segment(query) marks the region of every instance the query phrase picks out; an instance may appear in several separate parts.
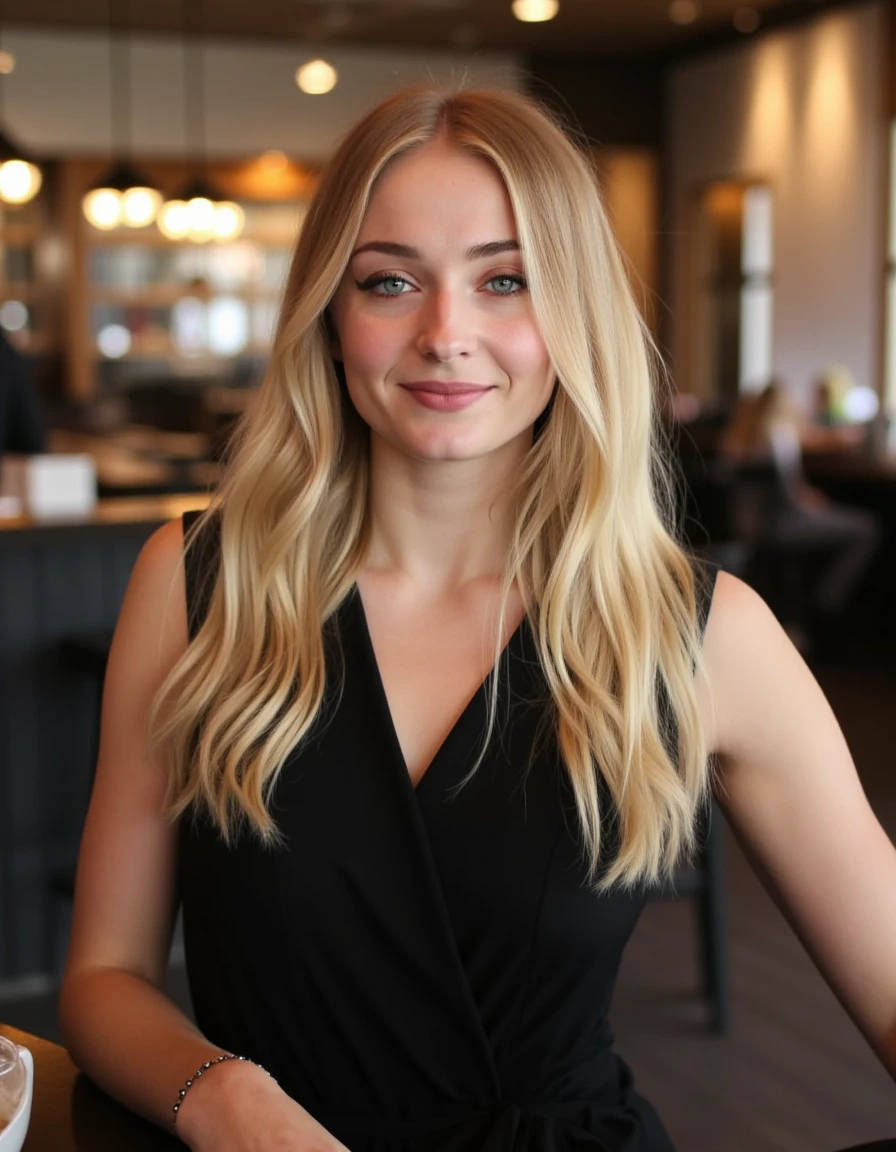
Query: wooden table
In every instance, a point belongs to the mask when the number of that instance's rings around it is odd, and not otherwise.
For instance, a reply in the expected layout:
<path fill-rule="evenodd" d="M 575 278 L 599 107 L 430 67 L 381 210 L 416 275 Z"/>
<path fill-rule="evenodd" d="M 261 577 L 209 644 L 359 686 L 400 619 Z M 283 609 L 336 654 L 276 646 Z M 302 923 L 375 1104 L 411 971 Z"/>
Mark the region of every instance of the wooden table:
<path fill-rule="evenodd" d="M 143 1120 L 113 1100 L 97 1088 L 78 1070 L 63 1047 L 0 1023 L 0 1034 L 29 1049 L 34 1059 L 35 1075 L 31 1120 L 23 1152 L 171 1152 L 186 1147 L 180 1140 Z M 841 1152 L 896 1152 L 896 1140 L 886 1140 L 845 1149 Z"/>
<path fill-rule="evenodd" d="M 160 1152 L 183 1151 L 185 1146 L 180 1140 L 143 1120 L 107 1096 L 80 1073 L 62 1047 L 11 1027 L 0 1024 L 0 1034 L 29 1049 L 34 1059 L 35 1077 L 31 1119 L 23 1152 Z"/>

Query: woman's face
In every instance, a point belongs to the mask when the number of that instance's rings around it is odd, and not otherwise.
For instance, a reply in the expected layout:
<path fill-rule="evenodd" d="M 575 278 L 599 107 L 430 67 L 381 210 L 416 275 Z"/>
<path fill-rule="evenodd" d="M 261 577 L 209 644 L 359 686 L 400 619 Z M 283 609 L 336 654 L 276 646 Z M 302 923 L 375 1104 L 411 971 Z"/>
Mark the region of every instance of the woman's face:
<path fill-rule="evenodd" d="M 335 331 L 334 356 L 343 362 L 348 391 L 356 409 L 375 435 L 403 454 L 424 461 L 468 460 L 531 443 L 531 428 L 550 400 L 555 377 L 532 312 L 511 204 L 501 177 L 489 162 L 438 140 L 393 160 L 377 181 L 349 264 L 330 308 Z"/>

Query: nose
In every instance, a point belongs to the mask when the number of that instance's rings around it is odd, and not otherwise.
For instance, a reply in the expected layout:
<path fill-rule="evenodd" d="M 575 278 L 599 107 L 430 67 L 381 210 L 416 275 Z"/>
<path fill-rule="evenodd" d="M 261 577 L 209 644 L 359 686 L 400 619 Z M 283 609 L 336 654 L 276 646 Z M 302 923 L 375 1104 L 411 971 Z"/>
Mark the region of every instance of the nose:
<path fill-rule="evenodd" d="M 476 348 L 476 339 L 472 319 L 463 301 L 457 293 L 445 289 L 433 293 L 420 311 L 420 324 L 417 342 L 417 350 L 428 359 L 445 362 L 471 354 Z"/>

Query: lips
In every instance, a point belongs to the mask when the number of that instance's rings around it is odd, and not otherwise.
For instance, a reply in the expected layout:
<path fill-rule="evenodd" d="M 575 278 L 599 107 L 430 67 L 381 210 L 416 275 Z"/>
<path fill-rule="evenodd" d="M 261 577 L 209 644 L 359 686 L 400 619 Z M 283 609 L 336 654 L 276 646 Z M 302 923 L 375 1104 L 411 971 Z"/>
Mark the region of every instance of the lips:
<path fill-rule="evenodd" d="M 491 386 L 482 385 L 469 382 L 455 381 L 450 382 L 442 381 L 415 381 L 402 384 L 399 386 L 410 392 L 425 392 L 445 396 L 463 395 L 480 392 L 489 391 Z"/>
<path fill-rule="evenodd" d="M 492 390 L 492 386 L 488 386 L 462 381 L 412 381 L 399 385 L 418 404 L 433 411 L 446 413 L 455 412 L 468 408 Z"/>

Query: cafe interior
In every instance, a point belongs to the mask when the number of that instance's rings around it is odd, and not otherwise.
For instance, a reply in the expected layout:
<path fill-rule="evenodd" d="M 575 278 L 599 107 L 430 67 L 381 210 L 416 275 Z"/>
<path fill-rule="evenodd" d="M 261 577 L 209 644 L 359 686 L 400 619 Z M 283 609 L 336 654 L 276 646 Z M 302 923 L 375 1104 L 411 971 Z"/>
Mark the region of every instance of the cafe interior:
<path fill-rule="evenodd" d="M 891 733 L 896 687 L 896 7 L 885 0 L 350 0 L 3 0 L 0 10 L 0 1029 L 57 1053 L 56 997 L 69 929 L 76 855 L 95 766 L 100 698 L 111 633 L 138 550 L 161 523 L 206 504 L 220 477 L 229 437 L 261 381 L 292 249 L 323 159 L 362 112 L 393 90 L 418 81 L 509 88 L 538 96 L 568 122 L 592 158 L 638 300 L 667 368 L 657 404 L 680 475 L 680 527 L 688 543 L 760 590 L 819 680 L 847 737 L 864 788 L 885 830 L 896 839 L 896 788 Z M 700 860 L 649 903 L 624 957 L 612 1017 L 617 1045 L 680 1148 L 691 1152 L 820 1152 L 896 1136 L 895 1087 L 811 962 L 717 811 Z M 189 1012 L 181 934 L 174 933 L 169 992 Z M 29 1147 L 145 1147 L 134 1134 L 113 1145 L 29 1143 Z"/>

